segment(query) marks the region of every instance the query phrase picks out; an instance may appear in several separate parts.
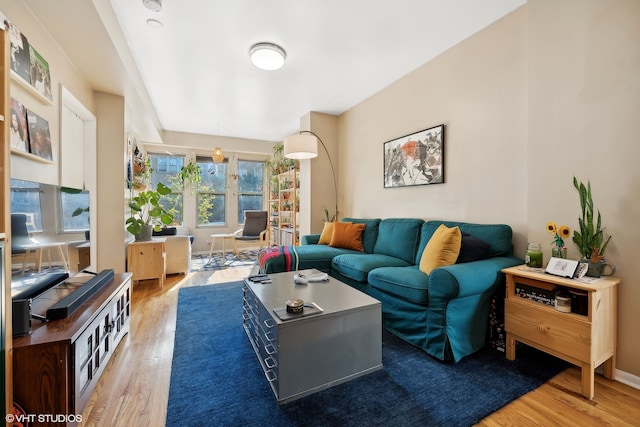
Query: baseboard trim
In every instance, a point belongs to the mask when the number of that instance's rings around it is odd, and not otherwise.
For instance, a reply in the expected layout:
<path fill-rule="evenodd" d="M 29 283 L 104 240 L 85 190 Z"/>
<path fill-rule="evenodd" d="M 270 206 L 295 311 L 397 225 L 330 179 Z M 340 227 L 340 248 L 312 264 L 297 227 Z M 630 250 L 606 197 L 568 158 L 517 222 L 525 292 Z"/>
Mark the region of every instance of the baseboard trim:
<path fill-rule="evenodd" d="M 620 370 L 616 369 L 616 373 L 615 380 L 629 386 L 640 390 L 640 377 Z"/>

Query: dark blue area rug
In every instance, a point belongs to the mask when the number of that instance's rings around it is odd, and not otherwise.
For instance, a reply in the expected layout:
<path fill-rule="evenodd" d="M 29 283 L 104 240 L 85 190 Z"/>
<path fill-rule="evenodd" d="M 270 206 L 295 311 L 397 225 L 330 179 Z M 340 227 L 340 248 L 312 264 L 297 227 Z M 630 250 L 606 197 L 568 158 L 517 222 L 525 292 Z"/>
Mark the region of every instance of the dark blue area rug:
<path fill-rule="evenodd" d="M 525 346 L 518 349 L 518 359 L 513 362 L 507 361 L 503 353 L 487 348 L 456 363 L 441 362 L 383 330 L 383 359 L 384 369 L 284 405 L 278 405 L 242 326 L 242 283 L 234 283 L 184 288 L 180 290 L 166 425 L 171 426 L 406 426 L 469 426 L 524 394 L 536 388 L 567 367 L 567 363 Z"/>

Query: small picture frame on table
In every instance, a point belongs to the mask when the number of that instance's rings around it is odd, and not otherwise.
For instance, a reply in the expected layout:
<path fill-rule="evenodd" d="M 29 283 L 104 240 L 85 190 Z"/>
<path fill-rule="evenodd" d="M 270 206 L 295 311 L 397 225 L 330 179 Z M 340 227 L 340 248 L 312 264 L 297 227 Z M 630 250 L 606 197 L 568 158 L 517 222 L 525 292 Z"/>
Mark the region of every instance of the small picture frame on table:
<path fill-rule="evenodd" d="M 548 263 L 545 272 L 557 276 L 569 278 L 573 278 L 575 274 L 579 264 L 579 262 L 575 260 L 571 260 L 560 258 L 552 257 Z"/>

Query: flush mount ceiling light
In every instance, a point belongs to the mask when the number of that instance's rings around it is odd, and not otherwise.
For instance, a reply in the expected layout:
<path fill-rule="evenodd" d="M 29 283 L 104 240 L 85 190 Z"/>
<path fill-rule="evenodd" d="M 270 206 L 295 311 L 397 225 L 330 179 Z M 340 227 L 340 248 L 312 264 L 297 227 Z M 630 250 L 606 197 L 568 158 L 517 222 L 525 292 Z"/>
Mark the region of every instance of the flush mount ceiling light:
<path fill-rule="evenodd" d="M 250 55 L 252 63 L 257 67 L 263 70 L 267 70 L 268 71 L 280 69 L 284 64 L 286 56 L 286 52 L 279 46 L 271 43 L 259 43 L 252 46 L 250 50 Z"/>
<path fill-rule="evenodd" d="M 148 9 L 154 12 L 160 12 L 162 9 L 162 0 L 142 0 L 143 5 Z"/>
<path fill-rule="evenodd" d="M 156 30 L 159 30 L 164 28 L 164 26 L 162 22 L 156 19 L 147 19 L 146 22 L 149 27 Z"/>

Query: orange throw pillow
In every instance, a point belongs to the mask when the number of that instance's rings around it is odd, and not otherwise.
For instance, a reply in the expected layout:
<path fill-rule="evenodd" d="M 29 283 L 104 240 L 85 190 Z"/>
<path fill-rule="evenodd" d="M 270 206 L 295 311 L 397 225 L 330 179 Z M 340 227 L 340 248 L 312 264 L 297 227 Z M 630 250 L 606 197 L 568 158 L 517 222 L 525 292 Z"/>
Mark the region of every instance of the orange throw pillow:
<path fill-rule="evenodd" d="M 362 237 L 363 232 L 367 224 L 356 224 L 348 222 L 336 222 L 334 224 L 334 231 L 329 246 L 340 248 L 356 250 L 359 251 L 364 252 Z"/>
<path fill-rule="evenodd" d="M 318 244 L 321 244 L 326 245 L 330 244 L 333 235 L 334 227 L 334 222 L 326 222 L 325 221 L 323 230 L 319 239 Z"/>

